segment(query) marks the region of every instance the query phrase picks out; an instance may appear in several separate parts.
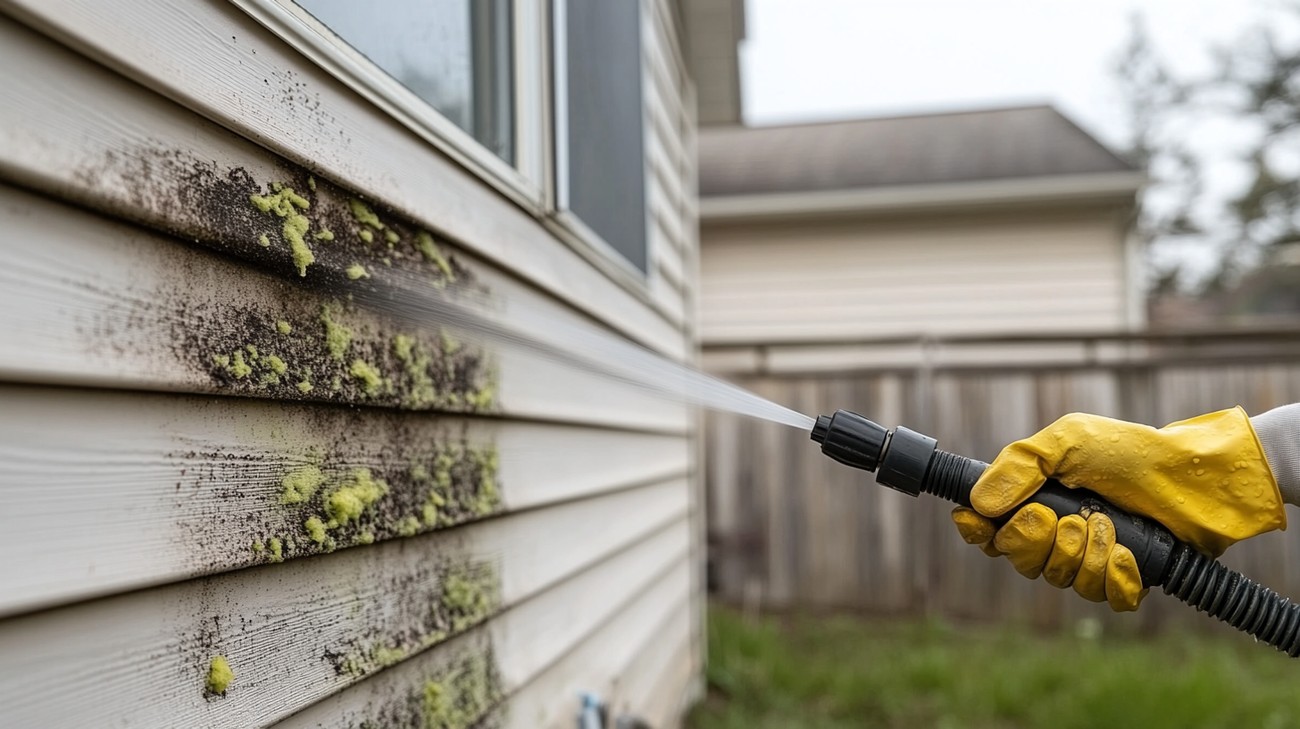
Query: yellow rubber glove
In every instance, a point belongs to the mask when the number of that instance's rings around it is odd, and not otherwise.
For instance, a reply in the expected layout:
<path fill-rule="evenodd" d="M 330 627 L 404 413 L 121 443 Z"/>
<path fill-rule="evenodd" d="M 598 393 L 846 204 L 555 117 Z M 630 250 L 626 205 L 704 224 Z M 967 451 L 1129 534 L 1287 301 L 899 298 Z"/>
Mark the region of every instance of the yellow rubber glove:
<path fill-rule="evenodd" d="M 1035 492 L 1051 476 L 1068 486 L 1090 488 L 1118 507 L 1159 521 L 1181 540 L 1215 557 L 1233 543 L 1287 525 L 1282 498 L 1246 412 L 1237 407 L 1177 422 L 1160 429 L 1088 414 L 1069 414 L 1033 436 L 1007 446 L 976 483 L 971 495 L 973 509 L 957 508 L 952 517 L 964 539 L 996 557 L 1005 554 L 1020 573 L 1032 579 L 1040 575 L 1056 587 L 1072 586 L 1081 596 L 1094 601 L 1107 601 L 1114 610 L 1135 610 L 1145 594 L 1132 552 L 1115 542 L 1113 523 L 1103 515 L 1057 517 L 1050 509 L 1033 503 L 1020 509 L 999 529 L 989 519 L 1007 514 Z"/>

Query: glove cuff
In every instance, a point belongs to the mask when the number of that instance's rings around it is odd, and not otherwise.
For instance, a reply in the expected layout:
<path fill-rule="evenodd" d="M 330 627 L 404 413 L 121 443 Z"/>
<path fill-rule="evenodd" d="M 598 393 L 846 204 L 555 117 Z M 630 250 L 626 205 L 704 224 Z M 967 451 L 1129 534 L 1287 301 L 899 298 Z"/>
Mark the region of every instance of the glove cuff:
<path fill-rule="evenodd" d="M 1250 419 L 1266 459 L 1283 500 L 1289 504 L 1300 505 L 1300 404 L 1292 404 L 1275 408 Z"/>

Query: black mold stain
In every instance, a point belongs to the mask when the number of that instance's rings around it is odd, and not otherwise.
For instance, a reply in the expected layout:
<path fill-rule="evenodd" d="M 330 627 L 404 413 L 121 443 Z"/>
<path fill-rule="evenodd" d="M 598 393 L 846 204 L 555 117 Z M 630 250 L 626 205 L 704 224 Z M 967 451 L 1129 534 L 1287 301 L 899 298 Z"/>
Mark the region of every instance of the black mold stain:
<path fill-rule="evenodd" d="M 276 179 L 258 181 L 245 168 L 230 168 L 177 151 L 145 148 L 128 155 L 109 153 L 101 164 L 83 169 L 78 176 L 94 188 L 102 177 L 131 179 L 122 192 L 130 202 L 122 212 L 133 219 L 273 274 L 280 284 L 261 288 L 260 303 L 177 294 L 191 278 L 202 279 L 204 260 L 194 260 L 176 272 L 177 290 L 158 295 L 158 300 L 113 301 L 85 333 L 97 347 L 124 354 L 121 331 L 161 318 L 170 324 L 172 355 L 218 392 L 284 399 L 361 403 L 380 406 L 472 412 L 493 409 L 495 370 L 487 353 L 475 344 L 460 345 L 438 335 L 436 320 L 419 331 L 407 331 L 352 306 L 351 295 L 385 283 L 426 286 L 430 296 L 486 296 L 487 290 L 444 241 L 381 206 L 366 205 L 383 222 L 380 230 L 357 219 L 352 206 L 357 197 L 301 168 L 283 163 Z M 284 218 L 253 203 L 254 197 L 273 195 L 287 187 L 310 204 L 299 212 L 310 222 L 304 237 L 315 258 L 301 277 L 286 235 Z M 355 334 L 346 352 L 331 354 L 327 347 L 322 302 Z M 420 358 L 403 358 L 395 341 L 399 334 L 413 338 Z M 354 265 L 365 269 L 367 277 L 356 281 L 347 275 Z M 292 325 L 292 334 L 282 335 L 275 328 L 280 320 Z M 303 286 L 317 294 L 304 298 Z"/>
<path fill-rule="evenodd" d="M 309 444 L 297 443 L 298 455 L 273 456 L 268 453 L 196 451 L 169 453 L 169 460 L 187 463 L 182 498 L 203 500 L 180 524 L 177 549 L 190 556 L 195 572 L 205 573 L 302 557 L 463 525 L 501 511 L 496 449 L 493 445 L 470 442 L 463 433 L 444 426 L 430 427 L 430 416 L 368 410 L 363 419 L 337 408 L 314 408 L 287 413 L 286 417 L 311 419 Z M 360 471 L 385 485 L 386 492 L 347 523 L 331 526 L 328 499 Z M 325 479 L 307 499 L 284 504 L 284 478 L 305 468 L 317 468 Z M 306 523 L 314 518 L 323 526 L 325 538 L 317 542 Z M 361 438 L 349 422 L 367 430 Z M 279 557 L 271 543 L 278 539 Z"/>
<path fill-rule="evenodd" d="M 500 609 L 500 581 L 497 567 L 490 562 L 452 561 L 430 558 L 429 563 L 416 570 L 388 578 L 380 589 L 386 599 L 382 620 L 369 621 L 361 633 L 323 651 L 321 658 L 329 663 L 336 675 L 360 677 L 403 661 L 420 652 L 449 639 L 488 619 Z"/>
<path fill-rule="evenodd" d="M 505 696 L 502 681 L 492 649 L 489 645 L 462 650 L 439 669 L 430 671 L 422 677 L 419 683 L 402 685 L 367 708 L 365 720 L 349 722 L 350 729 L 459 729 L 469 727 L 489 729 L 503 725 L 504 711 L 501 706 Z"/>

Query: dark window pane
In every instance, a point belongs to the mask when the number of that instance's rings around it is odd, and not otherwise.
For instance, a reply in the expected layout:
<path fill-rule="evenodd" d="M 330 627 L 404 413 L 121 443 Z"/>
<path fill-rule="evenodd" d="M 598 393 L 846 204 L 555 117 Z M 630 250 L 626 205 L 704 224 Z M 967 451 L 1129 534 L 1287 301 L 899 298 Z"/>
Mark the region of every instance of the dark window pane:
<path fill-rule="evenodd" d="M 296 0 L 300 5 L 382 69 L 507 162 L 514 163 L 512 111 L 513 86 L 509 0 L 393 0 L 378 5 L 352 0 Z"/>
<path fill-rule="evenodd" d="M 638 0 L 568 0 L 566 10 L 568 208 L 592 229 L 642 271 L 647 267 L 639 9 Z"/>

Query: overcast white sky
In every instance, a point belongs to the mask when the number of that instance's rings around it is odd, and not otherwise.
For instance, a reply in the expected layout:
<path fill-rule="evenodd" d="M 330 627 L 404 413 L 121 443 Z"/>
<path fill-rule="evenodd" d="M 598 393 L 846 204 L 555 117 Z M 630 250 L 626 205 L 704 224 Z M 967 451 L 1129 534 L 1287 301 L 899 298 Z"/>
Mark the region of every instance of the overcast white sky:
<path fill-rule="evenodd" d="M 1112 80 L 1114 60 L 1128 37 L 1130 15 L 1143 12 L 1156 44 L 1176 72 L 1195 73 L 1209 69 L 1208 45 L 1231 40 L 1271 0 L 747 0 L 748 37 L 741 52 L 746 121 L 753 124 L 898 113 L 925 112 L 1008 104 L 1052 102 L 1105 142 L 1118 146 L 1124 139 L 1124 114 Z"/>

